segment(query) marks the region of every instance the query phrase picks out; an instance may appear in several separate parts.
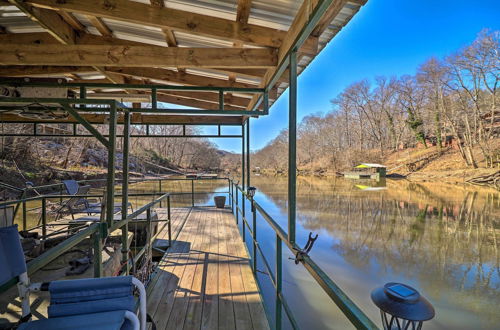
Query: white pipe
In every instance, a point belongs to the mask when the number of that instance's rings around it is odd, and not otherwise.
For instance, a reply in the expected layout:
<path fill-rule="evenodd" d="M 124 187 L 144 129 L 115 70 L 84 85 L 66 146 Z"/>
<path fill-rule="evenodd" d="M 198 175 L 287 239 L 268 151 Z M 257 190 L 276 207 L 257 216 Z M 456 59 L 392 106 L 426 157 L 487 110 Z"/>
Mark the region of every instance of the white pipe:
<path fill-rule="evenodd" d="M 140 324 L 139 320 L 135 314 L 129 311 L 126 311 L 124 317 L 129 320 L 132 324 L 133 329 L 135 330 L 139 330 L 140 328 Z"/>
<path fill-rule="evenodd" d="M 147 315 L 146 298 L 146 291 L 144 286 L 142 282 L 137 279 L 137 278 L 133 277 L 132 279 L 132 283 L 136 286 L 139 291 L 139 299 L 140 307 L 139 311 L 140 323 L 140 329 L 142 330 L 146 330 Z"/>
<path fill-rule="evenodd" d="M 29 282 L 29 278 L 27 272 L 26 272 L 19 275 L 19 281 L 18 285 L 19 295 L 21 301 L 22 311 L 22 317 L 26 316 L 30 314 L 30 307 L 29 286 L 30 286 Z"/>

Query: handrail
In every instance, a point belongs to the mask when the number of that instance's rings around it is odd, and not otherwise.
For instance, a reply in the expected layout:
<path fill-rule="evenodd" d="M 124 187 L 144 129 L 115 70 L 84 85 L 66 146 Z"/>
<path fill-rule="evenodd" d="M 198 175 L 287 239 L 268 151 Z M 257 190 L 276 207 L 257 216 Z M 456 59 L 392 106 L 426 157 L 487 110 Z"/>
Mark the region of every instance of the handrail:
<path fill-rule="evenodd" d="M 278 223 L 252 198 L 248 196 L 247 192 L 232 180 L 229 179 L 231 185 L 233 186 L 231 190 L 231 210 L 237 214 L 240 212 L 243 222 L 243 229 L 246 224 L 252 235 L 253 253 L 251 255 L 254 274 L 256 271 L 256 252 L 259 252 L 275 289 L 277 302 L 276 311 L 276 328 L 281 329 L 281 305 L 283 306 L 286 314 L 292 324 L 293 328 L 298 328 L 291 312 L 281 291 L 281 265 L 282 261 L 281 252 L 281 243 L 284 242 L 291 252 L 295 254 L 301 248 L 294 243 L 290 243 L 288 236 Z M 310 256 L 304 255 L 300 260 L 305 268 L 321 287 L 325 293 L 329 296 L 351 323 L 358 329 L 378 329 L 377 325 L 350 299 L 347 295 L 314 261 Z M 274 275 L 265 256 L 257 241 L 256 230 L 256 219 L 257 211 L 261 216 L 267 222 L 276 234 L 276 270 Z M 242 193 L 242 200 L 244 204 L 246 199 L 251 203 L 252 207 L 253 228 L 251 230 L 244 213 L 238 206 L 238 190 Z M 236 190 L 236 200 L 233 195 Z M 234 202 L 236 202 L 236 207 L 234 208 Z M 238 218 L 236 215 L 236 222 Z"/>

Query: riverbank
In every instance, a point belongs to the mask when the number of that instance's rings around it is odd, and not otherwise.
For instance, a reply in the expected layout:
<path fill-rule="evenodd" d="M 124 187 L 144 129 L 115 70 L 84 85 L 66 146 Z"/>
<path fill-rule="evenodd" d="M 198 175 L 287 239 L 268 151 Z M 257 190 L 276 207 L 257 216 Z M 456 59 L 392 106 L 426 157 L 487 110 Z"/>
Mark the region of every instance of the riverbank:
<path fill-rule="evenodd" d="M 410 148 L 387 153 L 383 160 L 380 159 L 376 161 L 387 166 L 388 174 L 400 178 L 404 178 L 410 181 L 421 182 L 436 181 L 455 184 L 472 183 L 478 178 L 492 176 L 500 172 L 500 163 L 498 168 L 484 168 L 484 159 L 480 156 L 480 152 L 475 152 L 478 168 L 467 167 L 463 161 L 458 150 L 450 148 L 444 148 L 440 150 L 435 145 L 427 148 Z M 298 164 L 298 176 L 316 176 L 323 177 L 342 176 L 342 172 L 350 170 L 347 168 L 334 169 L 329 167 L 320 166 L 312 164 L 302 165 Z M 273 169 L 264 169 L 260 168 L 260 173 L 266 175 L 287 175 L 286 171 Z M 497 139 L 492 141 L 493 145 L 500 150 L 500 141 Z M 496 187 L 496 189 L 500 189 L 500 182 L 497 182 Z"/>

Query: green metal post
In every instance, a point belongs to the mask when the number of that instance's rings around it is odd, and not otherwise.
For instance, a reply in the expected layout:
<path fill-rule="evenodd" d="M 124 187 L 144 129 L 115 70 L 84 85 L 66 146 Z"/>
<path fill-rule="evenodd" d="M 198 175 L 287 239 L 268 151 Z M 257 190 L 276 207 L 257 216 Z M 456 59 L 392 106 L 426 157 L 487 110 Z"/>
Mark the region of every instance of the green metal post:
<path fill-rule="evenodd" d="M 231 208 L 233 215 L 234 213 L 234 204 L 235 206 L 234 197 L 234 184 L 231 180 Z"/>
<path fill-rule="evenodd" d="M 235 187 L 236 195 L 236 204 L 235 209 L 236 223 L 238 224 L 239 215 L 239 211 L 238 207 L 239 203 L 238 198 L 239 200 L 238 195 L 239 194 L 238 191 L 239 191 L 237 186 Z"/>
<path fill-rule="evenodd" d="M 108 227 L 111 227 L 113 221 L 114 213 L 114 196 L 115 174 L 115 167 L 116 137 L 117 115 L 116 103 L 110 105 L 109 122 L 108 152 L 107 186 L 106 211 L 106 218 Z"/>
<path fill-rule="evenodd" d="M 151 98 L 152 102 L 152 109 L 157 109 L 157 88 L 152 88 Z"/>
<path fill-rule="evenodd" d="M 295 50 L 290 53 L 289 78 L 289 148 L 288 171 L 288 240 L 292 245 L 295 241 L 296 227 L 296 137 L 297 115 L 297 52 Z"/>
<path fill-rule="evenodd" d="M 42 199 L 42 235 L 43 239 L 46 239 L 47 233 L 47 228 L 46 209 L 46 199 L 44 196 Z"/>
<path fill-rule="evenodd" d="M 100 229 L 93 235 L 93 239 L 94 261 L 93 260 L 94 267 L 94 276 L 95 278 L 99 278 L 103 276 L 102 269 L 102 252 L 103 246 L 101 236 L 101 229 Z"/>
<path fill-rule="evenodd" d="M 263 105 L 264 113 L 266 113 L 266 115 L 269 111 L 269 95 L 268 91 L 265 91 L 263 96 L 263 100 L 264 104 Z"/>
<path fill-rule="evenodd" d="M 122 177 L 122 220 L 125 220 L 128 214 L 128 195 L 129 173 L 129 152 L 130 130 L 130 112 L 126 111 L 124 112 L 123 127 L 123 161 L 122 168 L 123 172 Z M 126 265 L 126 274 L 128 274 L 130 270 L 130 266 L 128 262 L 129 251 L 128 246 L 128 224 L 125 224 L 122 228 L 122 263 Z"/>
<path fill-rule="evenodd" d="M 80 99 L 85 99 L 86 97 L 86 87 L 84 86 L 80 86 Z M 82 104 L 81 103 L 80 108 L 84 108 L 85 106 L 86 105 Z"/>
<path fill-rule="evenodd" d="M 250 169 L 250 118 L 247 119 L 246 128 L 246 153 L 247 161 L 246 159 L 247 165 L 246 163 L 247 175 L 247 187 L 251 186 L 250 179 L 250 174 L 251 170 Z"/>
<path fill-rule="evenodd" d="M 151 212 L 151 208 L 148 208 L 146 211 L 147 231 L 147 256 L 152 257 L 152 242 L 151 242 L 153 235 L 152 231 Z"/>
<path fill-rule="evenodd" d="M 253 258 L 252 263 L 253 267 L 252 267 L 254 274 L 256 273 L 257 269 L 257 233 L 256 214 L 256 210 L 253 197 L 251 201 L 252 205 L 252 209 L 251 207 L 252 213 L 252 228 L 253 248 Z"/>
<path fill-rule="evenodd" d="M 224 92 L 225 91 L 221 90 L 219 92 L 219 108 L 220 110 L 224 110 Z M 220 126 L 219 127 L 220 129 Z"/>
<path fill-rule="evenodd" d="M 24 232 L 26 229 L 27 231 L 27 212 L 26 203 L 24 200 L 22 203 L 22 224 Z"/>
<path fill-rule="evenodd" d="M 242 161 L 241 159 L 242 167 L 242 190 L 245 190 L 245 124 L 242 124 L 241 129 L 242 127 Z"/>
<path fill-rule="evenodd" d="M 159 179 L 159 192 L 161 196 L 162 193 L 162 181 L 163 180 Z M 161 200 L 160 203 L 160 208 L 162 208 L 163 202 L 163 200 Z"/>
<path fill-rule="evenodd" d="M 172 242 L 171 227 L 171 220 L 172 222 L 171 215 L 171 201 L 170 196 L 171 195 L 167 196 L 167 207 L 168 225 L 167 223 L 168 228 L 169 246 L 169 247 L 172 246 Z"/>
<path fill-rule="evenodd" d="M 194 179 L 191 179 L 191 196 L 192 202 L 192 206 L 193 208 L 195 204 L 194 199 Z"/>
<path fill-rule="evenodd" d="M 282 242 L 279 236 L 280 235 L 276 235 L 276 267 L 275 271 L 276 295 L 275 317 L 276 323 L 276 329 L 281 329 L 282 321 L 282 305 L 280 297 L 282 290 Z"/>

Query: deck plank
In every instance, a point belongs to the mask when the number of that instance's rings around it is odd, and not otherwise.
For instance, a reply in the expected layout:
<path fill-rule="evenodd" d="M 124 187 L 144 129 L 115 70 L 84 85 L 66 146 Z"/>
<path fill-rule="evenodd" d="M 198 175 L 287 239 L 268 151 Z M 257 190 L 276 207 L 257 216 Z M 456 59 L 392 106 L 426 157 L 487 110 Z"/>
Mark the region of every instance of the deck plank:
<path fill-rule="evenodd" d="M 249 264 L 249 257 L 239 234 L 234 217 L 228 209 L 221 210 L 211 207 L 194 207 L 191 212 L 176 242 L 163 258 L 154 288 L 150 291 L 153 298 L 148 301 L 148 312 L 152 315 L 159 329 L 269 329 L 269 327 L 255 279 Z"/>
<path fill-rule="evenodd" d="M 220 212 L 217 214 L 218 228 L 218 233 L 220 238 L 219 253 L 220 253 L 219 258 L 220 262 L 219 267 L 219 329 L 235 329 L 235 318 L 233 304 L 230 269 L 229 264 L 232 260 L 228 255 L 228 243 L 232 238 L 231 233 L 227 231 L 223 218 Z"/>

